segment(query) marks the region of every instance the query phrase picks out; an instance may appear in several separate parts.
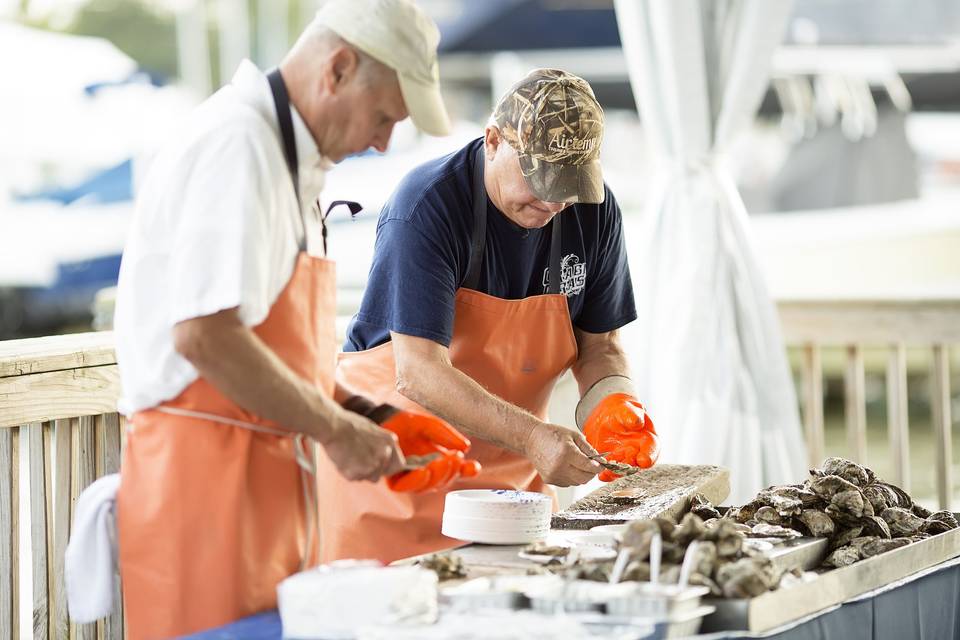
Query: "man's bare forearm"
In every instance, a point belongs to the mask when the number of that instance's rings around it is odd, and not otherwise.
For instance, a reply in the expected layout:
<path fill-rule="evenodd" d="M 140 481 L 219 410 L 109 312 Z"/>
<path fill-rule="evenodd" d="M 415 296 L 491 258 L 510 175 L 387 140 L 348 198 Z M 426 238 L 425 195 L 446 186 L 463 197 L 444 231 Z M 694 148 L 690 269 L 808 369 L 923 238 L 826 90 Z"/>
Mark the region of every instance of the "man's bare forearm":
<path fill-rule="evenodd" d="M 254 414 L 277 423 L 289 429 L 307 434 L 321 442 L 327 442 L 338 427 L 337 413 L 340 409 L 335 402 L 298 376 L 246 326 L 238 318 L 235 310 L 227 310 L 215 314 L 178 323 L 174 329 L 175 343 L 179 352 L 198 370 L 199 374 L 235 403 Z"/>
<path fill-rule="evenodd" d="M 529 434 L 541 421 L 530 413 L 492 394 L 467 375 L 456 368 L 445 357 L 436 361 L 423 358 L 418 358 L 416 366 L 405 366 L 403 349 L 396 349 L 396 341 L 402 341 L 407 338 L 393 333 L 398 361 L 398 389 L 401 394 L 454 425 L 470 436 L 475 436 L 517 453 L 523 453 Z"/>
<path fill-rule="evenodd" d="M 578 383 L 581 396 L 598 381 L 606 377 L 616 375 L 629 377 L 629 368 L 626 355 L 623 350 L 616 330 L 601 334 L 592 334 L 579 330 L 575 330 L 578 346 L 578 358 L 572 369 L 574 375 Z"/>

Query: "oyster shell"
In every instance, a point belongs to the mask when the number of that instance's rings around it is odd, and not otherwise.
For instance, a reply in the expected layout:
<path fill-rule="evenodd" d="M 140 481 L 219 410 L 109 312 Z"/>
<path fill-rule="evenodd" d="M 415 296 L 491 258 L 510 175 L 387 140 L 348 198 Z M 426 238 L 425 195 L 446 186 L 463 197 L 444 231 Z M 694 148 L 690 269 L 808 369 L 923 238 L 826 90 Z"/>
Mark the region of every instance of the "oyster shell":
<path fill-rule="evenodd" d="M 793 529 L 777 525 L 759 523 L 753 526 L 749 535 L 753 537 L 781 538 L 786 539 L 801 537 L 801 533 Z"/>
<path fill-rule="evenodd" d="M 847 545 L 837 548 L 827 556 L 823 563 L 824 566 L 838 568 L 850 565 L 860 560 L 860 553 L 858 548 Z"/>
<path fill-rule="evenodd" d="M 710 519 L 722 517 L 720 513 L 708 499 L 701 494 L 695 494 L 691 499 L 691 504 L 690 511 L 705 521 Z"/>
<path fill-rule="evenodd" d="M 888 551 L 908 545 L 912 542 L 909 538 L 900 537 L 891 539 L 874 538 L 860 547 L 860 553 L 862 558 L 866 558 L 882 554 Z"/>
<path fill-rule="evenodd" d="M 646 582 L 650 580 L 651 575 L 649 563 L 645 562 L 633 561 L 628 564 L 622 577 L 622 581 L 639 581 Z"/>
<path fill-rule="evenodd" d="M 800 500 L 803 509 L 817 509 L 822 510 L 828 504 L 814 492 L 805 488 L 798 492 L 798 497 Z"/>
<path fill-rule="evenodd" d="M 773 507 L 766 505 L 757 510 L 755 517 L 758 522 L 767 524 L 783 526 L 789 526 L 792 520 L 790 515 L 782 515 L 778 510 Z M 797 503 L 798 507 L 800 503 L 798 499 Z"/>
<path fill-rule="evenodd" d="M 565 546 L 549 545 L 541 541 L 536 541 L 523 548 L 521 552 L 533 555 L 546 556 L 554 557 L 558 559 L 569 555 L 571 548 Z"/>
<path fill-rule="evenodd" d="M 871 504 L 874 510 L 875 514 L 883 511 L 887 507 L 899 505 L 899 499 L 896 493 L 888 486 L 881 483 L 876 483 L 867 486 L 862 489 L 864 496 Z"/>
<path fill-rule="evenodd" d="M 746 598 L 758 596 L 769 590 L 770 577 L 763 561 L 756 558 L 745 558 L 726 564 L 718 569 L 716 575 L 716 581 L 726 598 Z"/>
<path fill-rule="evenodd" d="M 723 594 L 722 590 L 716 582 L 708 576 L 699 573 L 693 572 L 689 578 L 689 584 L 709 587 L 711 595 L 716 596 L 722 596 Z"/>
<path fill-rule="evenodd" d="M 445 581 L 467 577 L 467 571 L 460 556 L 450 553 L 442 553 L 428 556 L 417 561 L 415 565 L 434 571 L 437 575 L 439 581 Z"/>
<path fill-rule="evenodd" d="M 803 504 L 800 498 L 800 491 L 793 487 L 780 487 L 762 491 L 757 497 L 765 506 L 773 509 L 782 516 L 789 516 L 798 515 L 803 508 Z"/>
<path fill-rule="evenodd" d="M 837 493 L 849 491 L 859 491 L 858 487 L 845 479 L 835 475 L 825 475 L 809 481 L 809 489 L 823 499 L 829 500 Z"/>
<path fill-rule="evenodd" d="M 870 505 L 869 501 L 865 501 L 863 494 L 857 489 L 842 491 L 837 493 L 832 496 L 830 503 L 825 510 L 827 514 L 836 519 L 842 519 L 842 515 L 848 515 L 855 519 L 859 519 L 867 515 L 874 515 L 871 505 L 868 514 L 866 505 Z"/>
<path fill-rule="evenodd" d="M 701 518 L 691 512 L 684 515 L 679 524 L 673 531 L 671 535 L 671 539 L 679 544 L 686 545 L 692 541 L 700 538 L 706 533 L 706 529 Z"/>
<path fill-rule="evenodd" d="M 948 531 L 952 529 L 958 528 L 958 522 L 954 514 L 949 511 L 939 511 L 929 515 L 921 528 L 921 532 L 934 535 Z"/>
<path fill-rule="evenodd" d="M 887 539 L 891 538 L 891 532 L 885 520 L 878 516 L 867 516 L 860 522 L 863 526 L 863 534 Z"/>
<path fill-rule="evenodd" d="M 613 569 L 613 562 L 606 562 L 594 563 L 592 562 L 575 565 L 569 568 L 565 568 L 560 575 L 569 580 L 583 580 L 608 583 Z"/>
<path fill-rule="evenodd" d="M 887 523 L 891 531 L 891 535 L 902 536 L 908 536 L 918 532 L 925 521 L 904 508 L 894 507 L 889 507 L 882 512 L 881 516 Z"/>
<path fill-rule="evenodd" d="M 910 509 L 913 505 L 913 499 L 904 490 L 897 486 L 890 483 L 882 482 L 877 482 L 876 484 L 886 487 L 897 497 L 897 504 L 890 504 L 891 507 L 898 507 L 906 509 Z"/>
<path fill-rule="evenodd" d="M 756 499 L 737 508 L 732 509 L 727 515 L 740 523 L 745 524 L 754 518 L 756 512 L 760 507 L 765 506 L 761 501 Z"/>
<path fill-rule="evenodd" d="M 863 530 L 863 526 L 854 526 L 843 531 L 831 541 L 831 546 L 835 549 L 847 545 L 854 539 L 861 536 Z"/>
<path fill-rule="evenodd" d="M 836 526 L 833 520 L 827 514 L 822 511 L 810 509 L 804 509 L 797 518 L 812 536 L 817 537 L 831 537 L 836 531 Z"/>
<path fill-rule="evenodd" d="M 701 541 L 691 550 L 686 553 L 694 554 L 694 561 L 693 572 L 706 576 L 712 576 L 718 565 L 718 555 L 716 546 L 713 542 L 705 541 Z"/>
<path fill-rule="evenodd" d="M 925 519 L 930 517 L 934 512 L 926 508 L 921 505 L 914 503 L 910 510 L 917 516 Z"/>
<path fill-rule="evenodd" d="M 715 526 L 709 527 L 705 535 L 705 539 L 711 541 L 715 544 L 717 556 L 727 558 L 737 556 L 743 547 L 743 543 L 745 532 L 743 530 L 750 531 L 750 529 L 740 524 L 727 519 L 721 519 Z"/>
<path fill-rule="evenodd" d="M 864 467 L 852 461 L 838 457 L 829 457 L 821 464 L 821 468 L 826 475 L 836 475 L 859 487 L 865 486 L 870 482 L 870 477 Z"/>
<path fill-rule="evenodd" d="M 699 505 L 691 508 L 690 512 L 698 516 L 703 520 L 718 519 L 722 517 L 718 510 L 712 506 L 704 505 Z"/>

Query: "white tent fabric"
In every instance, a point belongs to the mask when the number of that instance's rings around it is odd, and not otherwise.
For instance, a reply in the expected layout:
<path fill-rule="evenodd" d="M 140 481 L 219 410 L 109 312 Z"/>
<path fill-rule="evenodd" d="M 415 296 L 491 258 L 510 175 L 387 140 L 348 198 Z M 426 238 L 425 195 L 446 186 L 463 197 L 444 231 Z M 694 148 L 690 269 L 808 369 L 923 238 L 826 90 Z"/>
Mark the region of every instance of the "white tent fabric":
<path fill-rule="evenodd" d="M 791 6 L 790 0 L 616 0 L 615 4 L 624 52 L 646 136 L 655 151 L 656 175 L 641 178 L 652 181 L 645 237 L 630 239 L 635 257 L 633 272 L 641 310 L 632 357 L 639 390 L 662 435 L 662 461 L 719 464 L 731 469 L 731 503 L 742 503 L 766 485 L 801 481 L 805 472 L 806 456 L 795 393 L 774 305 L 754 256 L 745 209 L 722 156 L 736 135 L 752 122 L 768 83 L 771 56 L 782 38 Z"/>

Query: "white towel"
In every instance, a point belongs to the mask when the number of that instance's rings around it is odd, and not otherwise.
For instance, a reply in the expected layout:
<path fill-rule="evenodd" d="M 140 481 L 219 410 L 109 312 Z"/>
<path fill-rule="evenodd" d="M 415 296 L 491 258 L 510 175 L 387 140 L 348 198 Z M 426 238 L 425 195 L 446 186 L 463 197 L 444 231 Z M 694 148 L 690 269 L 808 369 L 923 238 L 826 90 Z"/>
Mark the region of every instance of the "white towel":
<path fill-rule="evenodd" d="M 120 474 L 112 474 L 100 478 L 86 488 L 77 499 L 72 529 L 65 555 L 65 578 L 69 613 L 73 622 L 88 623 L 109 615 L 115 608 L 114 598 L 119 580 L 118 571 L 116 525 L 114 504 L 120 482 Z"/>

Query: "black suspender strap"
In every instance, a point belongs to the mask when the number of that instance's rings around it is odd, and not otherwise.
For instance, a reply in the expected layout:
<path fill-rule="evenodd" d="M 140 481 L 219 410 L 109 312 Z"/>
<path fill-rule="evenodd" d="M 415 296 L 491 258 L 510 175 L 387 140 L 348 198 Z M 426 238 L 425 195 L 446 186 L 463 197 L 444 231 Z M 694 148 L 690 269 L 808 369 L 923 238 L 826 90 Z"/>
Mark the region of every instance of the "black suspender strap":
<path fill-rule="evenodd" d="M 298 160 L 288 94 L 279 69 L 273 69 L 267 75 L 272 94 L 279 127 L 284 155 L 293 185 L 295 195 L 298 205 L 298 211 L 303 230 L 303 237 L 300 249 L 305 251 L 307 230 L 306 222 L 303 218 L 302 203 L 300 202 Z"/>
<path fill-rule="evenodd" d="M 553 294 L 559 294 L 561 290 L 561 268 L 562 234 L 561 217 L 563 213 L 562 211 L 554 216 L 551 223 L 551 240 L 549 270 L 549 282 L 548 293 Z"/>
<path fill-rule="evenodd" d="M 487 212 L 487 200 L 484 182 L 484 149 L 482 145 L 474 156 L 474 164 L 472 174 L 473 197 L 472 204 L 474 219 L 469 260 L 466 275 L 461 285 L 466 288 L 476 290 L 479 284 L 480 270 L 485 249 Z M 549 281 L 547 293 L 558 294 L 561 290 L 562 211 L 551 220 L 551 239 L 549 265 Z"/>
<path fill-rule="evenodd" d="M 473 197 L 472 202 L 474 219 L 469 260 L 466 275 L 461 286 L 470 289 L 476 290 L 478 286 L 482 261 L 485 249 L 487 212 L 487 199 L 484 181 L 484 167 L 485 157 L 482 143 L 474 156 L 474 163 L 472 175 Z"/>

